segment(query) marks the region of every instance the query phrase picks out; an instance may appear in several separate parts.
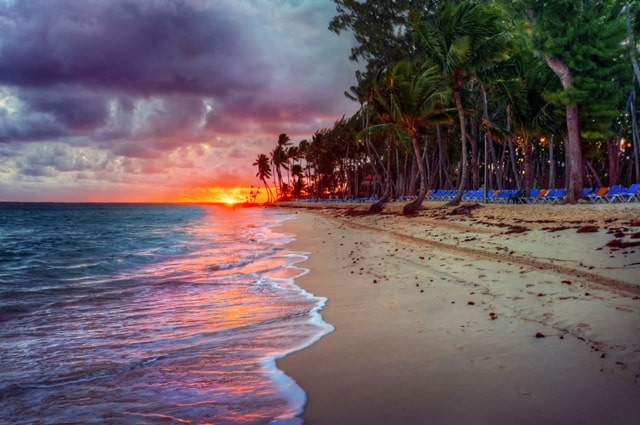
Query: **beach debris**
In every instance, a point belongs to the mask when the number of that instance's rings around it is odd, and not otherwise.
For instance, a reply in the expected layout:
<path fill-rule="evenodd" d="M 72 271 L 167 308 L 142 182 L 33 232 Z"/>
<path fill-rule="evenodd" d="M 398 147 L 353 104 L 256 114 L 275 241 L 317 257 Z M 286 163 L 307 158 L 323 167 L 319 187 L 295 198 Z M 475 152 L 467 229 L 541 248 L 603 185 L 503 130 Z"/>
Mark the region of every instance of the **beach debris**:
<path fill-rule="evenodd" d="M 387 201 L 387 200 L 384 199 L 382 200 L 372 204 L 369 209 L 369 213 L 381 213 L 383 210 Z"/>
<path fill-rule="evenodd" d="M 467 305 L 475 305 L 475 302 L 473 301 L 468 301 Z"/>
<path fill-rule="evenodd" d="M 529 231 L 530 229 L 524 226 L 518 225 L 513 225 L 508 227 L 510 228 L 503 234 L 512 234 L 523 233 Z"/>
<path fill-rule="evenodd" d="M 565 226 L 559 226 L 555 227 L 545 227 L 541 229 L 549 232 L 557 232 L 569 229 L 571 227 Z"/>
<path fill-rule="evenodd" d="M 594 233 L 599 231 L 599 226 L 595 225 L 585 225 L 587 226 L 582 226 L 577 229 L 577 233 Z"/>
<path fill-rule="evenodd" d="M 606 246 L 612 248 L 626 248 L 640 246 L 640 241 L 638 242 L 626 242 L 622 241 L 619 239 L 613 239 L 613 240 L 607 243 Z"/>
<path fill-rule="evenodd" d="M 455 208 L 448 213 L 450 215 L 470 215 L 472 210 L 479 208 L 481 208 L 481 205 L 477 203 L 473 203 L 475 204 L 463 205 Z"/>
<path fill-rule="evenodd" d="M 417 214 L 418 210 L 421 209 L 422 203 L 416 200 L 404 205 L 403 210 L 403 214 L 406 215 L 410 215 Z"/>
<path fill-rule="evenodd" d="M 560 282 L 567 285 L 571 285 L 573 283 L 569 280 L 563 280 Z"/>
<path fill-rule="evenodd" d="M 492 320 L 496 320 L 497 318 L 497 314 L 494 312 L 490 312 L 489 315 L 491 319 Z"/>
<path fill-rule="evenodd" d="M 541 332 L 537 332 L 535 335 L 535 337 L 539 339 L 540 338 L 545 338 L 545 335 Z"/>

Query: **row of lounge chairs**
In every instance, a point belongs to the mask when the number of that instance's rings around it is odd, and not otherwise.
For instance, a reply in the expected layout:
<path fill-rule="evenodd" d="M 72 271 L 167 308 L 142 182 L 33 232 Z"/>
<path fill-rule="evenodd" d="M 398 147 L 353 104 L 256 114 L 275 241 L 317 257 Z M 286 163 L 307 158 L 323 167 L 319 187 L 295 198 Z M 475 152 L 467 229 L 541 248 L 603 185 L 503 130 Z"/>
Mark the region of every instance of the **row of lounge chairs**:
<path fill-rule="evenodd" d="M 566 196 L 566 188 L 558 188 L 556 189 L 532 189 L 528 195 L 522 190 L 515 189 L 489 190 L 486 196 L 487 202 L 502 203 L 545 204 L 556 204 L 561 202 Z M 584 198 L 593 203 L 617 203 L 640 202 L 640 182 L 625 188 L 619 185 L 615 185 L 610 187 L 594 188 L 584 188 Z M 447 190 L 439 189 L 429 191 L 427 195 L 427 199 L 437 201 L 448 201 L 454 198 L 457 192 L 456 190 Z M 485 195 L 484 188 L 476 190 L 468 190 L 463 193 L 463 201 L 485 201 Z"/>
<path fill-rule="evenodd" d="M 557 204 L 564 200 L 566 193 L 565 187 L 555 189 L 532 189 L 527 197 L 524 190 L 513 189 L 489 190 L 487 194 L 487 201 L 495 203 L 548 204 Z M 619 185 L 599 188 L 584 188 L 584 198 L 593 203 L 619 203 L 640 202 L 640 182 L 625 188 Z M 427 191 L 426 199 L 436 201 L 450 201 L 456 196 L 457 190 L 453 189 L 449 190 L 439 189 Z M 367 198 L 331 198 L 327 199 L 307 198 L 305 202 L 352 202 L 371 203 L 381 200 L 375 196 Z M 484 188 L 475 190 L 468 190 L 463 193 L 463 201 L 480 202 L 485 200 Z M 416 197 L 402 197 L 394 201 L 411 201 Z"/>

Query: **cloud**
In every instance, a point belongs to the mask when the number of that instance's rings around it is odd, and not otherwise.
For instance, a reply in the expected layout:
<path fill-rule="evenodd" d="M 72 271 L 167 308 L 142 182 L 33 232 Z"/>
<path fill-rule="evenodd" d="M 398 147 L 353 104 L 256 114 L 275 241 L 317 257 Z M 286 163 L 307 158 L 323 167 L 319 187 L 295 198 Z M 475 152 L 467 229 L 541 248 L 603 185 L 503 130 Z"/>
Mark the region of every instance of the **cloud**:
<path fill-rule="evenodd" d="M 11 182 L 49 179 L 51 185 L 64 183 L 80 189 L 91 179 L 143 185 L 154 183 L 143 175 L 185 184 L 208 174 L 218 174 L 220 185 L 225 178 L 249 182 L 255 174 L 250 165 L 256 154 L 270 150 L 279 133 L 286 132 L 294 139 L 308 138 L 315 130 L 327 127 L 343 114 L 353 113 L 356 108 L 341 95 L 353 81 L 354 65 L 347 60 L 351 41 L 329 32 L 327 26 L 335 11 L 331 1 L 310 0 L 19 0 L 0 2 L 0 146 L 11 145 L 11 150 L 0 149 L 0 179 L 0 197 Z M 207 145 L 211 151 L 185 161 L 184 152 L 193 153 Z M 82 150 L 89 163 L 78 162 L 78 150 Z"/>
<path fill-rule="evenodd" d="M 97 0 L 82 2 L 74 0 L 31 0 L 0 4 L 2 18 L 0 55 L 4 58 L 0 64 L 0 82 L 14 85 L 44 87 L 61 84 L 77 84 L 144 95 L 179 92 L 215 95 L 223 95 L 232 90 L 250 90 L 256 88 L 265 79 L 244 70 L 259 68 L 261 64 L 256 47 L 247 39 L 237 18 L 226 12 L 225 2 L 209 2 L 207 7 L 198 7 L 186 1 L 153 1 Z M 242 54 L 242 63 L 236 60 Z"/>

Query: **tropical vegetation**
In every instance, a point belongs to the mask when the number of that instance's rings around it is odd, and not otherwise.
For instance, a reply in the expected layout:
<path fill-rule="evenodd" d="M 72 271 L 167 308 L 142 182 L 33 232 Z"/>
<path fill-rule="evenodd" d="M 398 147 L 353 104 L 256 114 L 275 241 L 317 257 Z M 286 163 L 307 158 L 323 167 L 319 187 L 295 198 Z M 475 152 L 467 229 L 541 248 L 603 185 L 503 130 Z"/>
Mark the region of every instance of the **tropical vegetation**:
<path fill-rule="evenodd" d="M 354 36 L 356 43 L 349 58 L 362 66 L 355 76 L 356 83 L 344 94 L 361 106 L 353 116 L 338 118 L 332 128 L 319 129 L 309 138 L 295 143 L 285 134 L 279 134 L 273 151 L 257 158 L 258 176 L 270 194 L 269 178 L 277 192 L 268 201 L 305 197 L 354 199 L 358 198 L 411 199 L 405 212 L 416 211 L 429 189 L 456 189 L 451 205 L 459 204 L 466 189 L 519 189 L 525 193 L 536 187 L 566 187 L 568 202 L 577 202 L 584 194 L 584 188 L 640 182 L 640 105 L 637 95 L 640 84 L 640 2 L 629 0 L 464 0 L 334 0 L 337 14 L 329 24 L 329 29 L 339 35 Z"/>

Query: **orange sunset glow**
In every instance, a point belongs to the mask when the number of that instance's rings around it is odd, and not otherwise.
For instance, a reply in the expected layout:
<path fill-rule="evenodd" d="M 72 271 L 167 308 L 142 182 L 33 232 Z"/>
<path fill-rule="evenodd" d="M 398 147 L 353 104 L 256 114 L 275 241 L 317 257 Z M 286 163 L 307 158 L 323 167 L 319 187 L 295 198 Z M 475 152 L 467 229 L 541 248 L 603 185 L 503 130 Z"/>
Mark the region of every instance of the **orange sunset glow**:
<path fill-rule="evenodd" d="M 255 187 L 236 187 L 232 188 L 220 187 L 198 187 L 183 192 L 178 195 L 174 202 L 189 203 L 213 203 L 234 204 L 250 202 L 257 190 L 258 194 L 255 198 L 255 203 L 263 203 L 267 201 L 266 190 Z"/>

